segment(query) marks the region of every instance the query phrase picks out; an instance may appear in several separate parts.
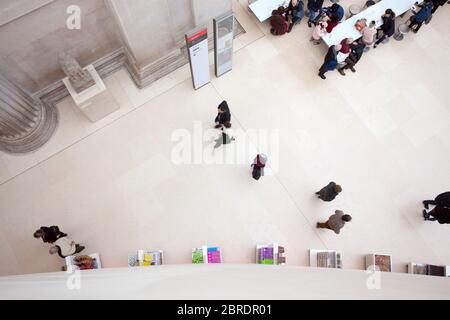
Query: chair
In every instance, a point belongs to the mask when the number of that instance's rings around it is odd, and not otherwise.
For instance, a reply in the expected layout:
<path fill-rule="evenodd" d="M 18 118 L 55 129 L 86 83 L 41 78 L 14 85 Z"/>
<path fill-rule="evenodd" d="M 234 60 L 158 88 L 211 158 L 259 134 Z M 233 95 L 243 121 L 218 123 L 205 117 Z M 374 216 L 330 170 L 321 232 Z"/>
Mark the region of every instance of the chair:
<path fill-rule="evenodd" d="M 349 8 L 349 14 L 350 12 L 349 18 L 355 15 L 360 13 L 361 12 L 361 8 L 357 5 L 351 5 Z"/>
<path fill-rule="evenodd" d="M 394 36 L 394 39 L 399 41 L 403 40 L 405 34 L 407 34 L 410 30 L 408 24 L 404 23 L 399 26 L 398 31 Z"/>
<path fill-rule="evenodd" d="M 372 0 L 368 0 L 367 2 L 366 0 L 365 8 L 367 8 L 371 6 L 376 4 L 376 1 Z"/>

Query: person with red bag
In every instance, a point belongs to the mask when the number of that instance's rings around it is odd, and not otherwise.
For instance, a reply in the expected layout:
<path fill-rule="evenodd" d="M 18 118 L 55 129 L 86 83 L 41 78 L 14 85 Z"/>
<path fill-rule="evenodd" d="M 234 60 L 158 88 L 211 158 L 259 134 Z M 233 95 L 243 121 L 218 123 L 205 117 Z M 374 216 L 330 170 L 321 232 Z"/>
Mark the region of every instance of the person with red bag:
<path fill-rule="evenodd" d="M 261 176 L 264 176 L 264 170 L 267 160 L 267 156 L 264 154 L 258 154 L 254 160 L 251 166 L 253 168 L 252 172 L 252 176 L 255 180 L 259 180 Z"/>

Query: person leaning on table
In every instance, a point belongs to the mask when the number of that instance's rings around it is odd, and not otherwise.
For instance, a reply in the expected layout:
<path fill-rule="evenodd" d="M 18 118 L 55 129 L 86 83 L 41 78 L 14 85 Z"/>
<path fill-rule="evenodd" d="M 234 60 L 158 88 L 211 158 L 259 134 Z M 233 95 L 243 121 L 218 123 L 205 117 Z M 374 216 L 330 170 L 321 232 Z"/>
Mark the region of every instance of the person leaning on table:
<path fill-rule="evenodd" d="M 326 78 L 324 74 L 329 71 L 336 69 L 338 63 L 337 61 L 337 57 L 338 53 L 341 49 L 342 46 L 339 44 L 335 45 L 331 45 L 324 59 L 324 63 L 323 64 L 319 70 L 319 74 L 318 74 L 321 78 L 325 80 Z"/>
<path fill-rule="evenodd" d="M 417 6 L 421 9 L 411 17 L 411 22 L 409 26 L 410 29 L 415 33 L 417 33 L 421 27 L 424 22 L 431 18 L 432 14 L 433 4 L 431 0 L 426 0 L 421 4 Z"/>
<path fill-rule="evenodd" d="M 375 27 L 376 23 L 375 21 L 371 21 L 362 31 L 361 33 L 362 35 L 361 41 L 366 45 L 371 45 L 374 43 L 376 34 L 377 34 L 377 30 Z"/>
<path fill-rule="evenodd" d="M 375 48 L 382 42 L 387 38 L 391 37 L 395 32 L 395 13 L 391 10 L 393 9 L 387 9 L 382 17 L 383 22 L 382 26 L 377 30 L 382 34 L 374 44 L 374 48 Z"/>

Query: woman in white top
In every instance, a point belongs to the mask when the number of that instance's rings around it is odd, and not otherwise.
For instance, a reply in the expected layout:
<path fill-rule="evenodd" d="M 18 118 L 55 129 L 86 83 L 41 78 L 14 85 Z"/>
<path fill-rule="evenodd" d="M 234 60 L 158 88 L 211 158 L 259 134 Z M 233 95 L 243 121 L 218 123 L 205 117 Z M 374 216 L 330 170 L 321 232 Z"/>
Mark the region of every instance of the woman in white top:
<path fill-rule="evenodd" d="M 50 248 L 49 252 L 50 254 L 54 254 L 56 253 L 62 258 L 73 255 L 80 252 L 85 249 L 85 247 L 75 243 L 76 242 L 72 240 L 66 236 L 65 236 L 58 239 L 54 242 L 54 246 Z"/>

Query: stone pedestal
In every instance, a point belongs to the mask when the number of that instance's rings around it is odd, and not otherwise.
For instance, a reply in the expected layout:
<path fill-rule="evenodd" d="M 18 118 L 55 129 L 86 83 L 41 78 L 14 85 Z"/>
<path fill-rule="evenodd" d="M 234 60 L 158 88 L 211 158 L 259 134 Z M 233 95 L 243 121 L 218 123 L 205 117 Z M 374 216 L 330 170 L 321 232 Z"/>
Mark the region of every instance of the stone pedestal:
<path fill-rule="evenodd" d="M 91 74 L 95 82 L 95 84 L 79 93 L 77 93 L 71 84 L 68 78 L 63 79 L 63 81 L 73 99 L 82 112 L 90 121 L 95 122 L 105 117 L 120 108 L 110 91 L 106 87 L 104 83 L 93 66 L 89 65 L 84 69 Z"/>

